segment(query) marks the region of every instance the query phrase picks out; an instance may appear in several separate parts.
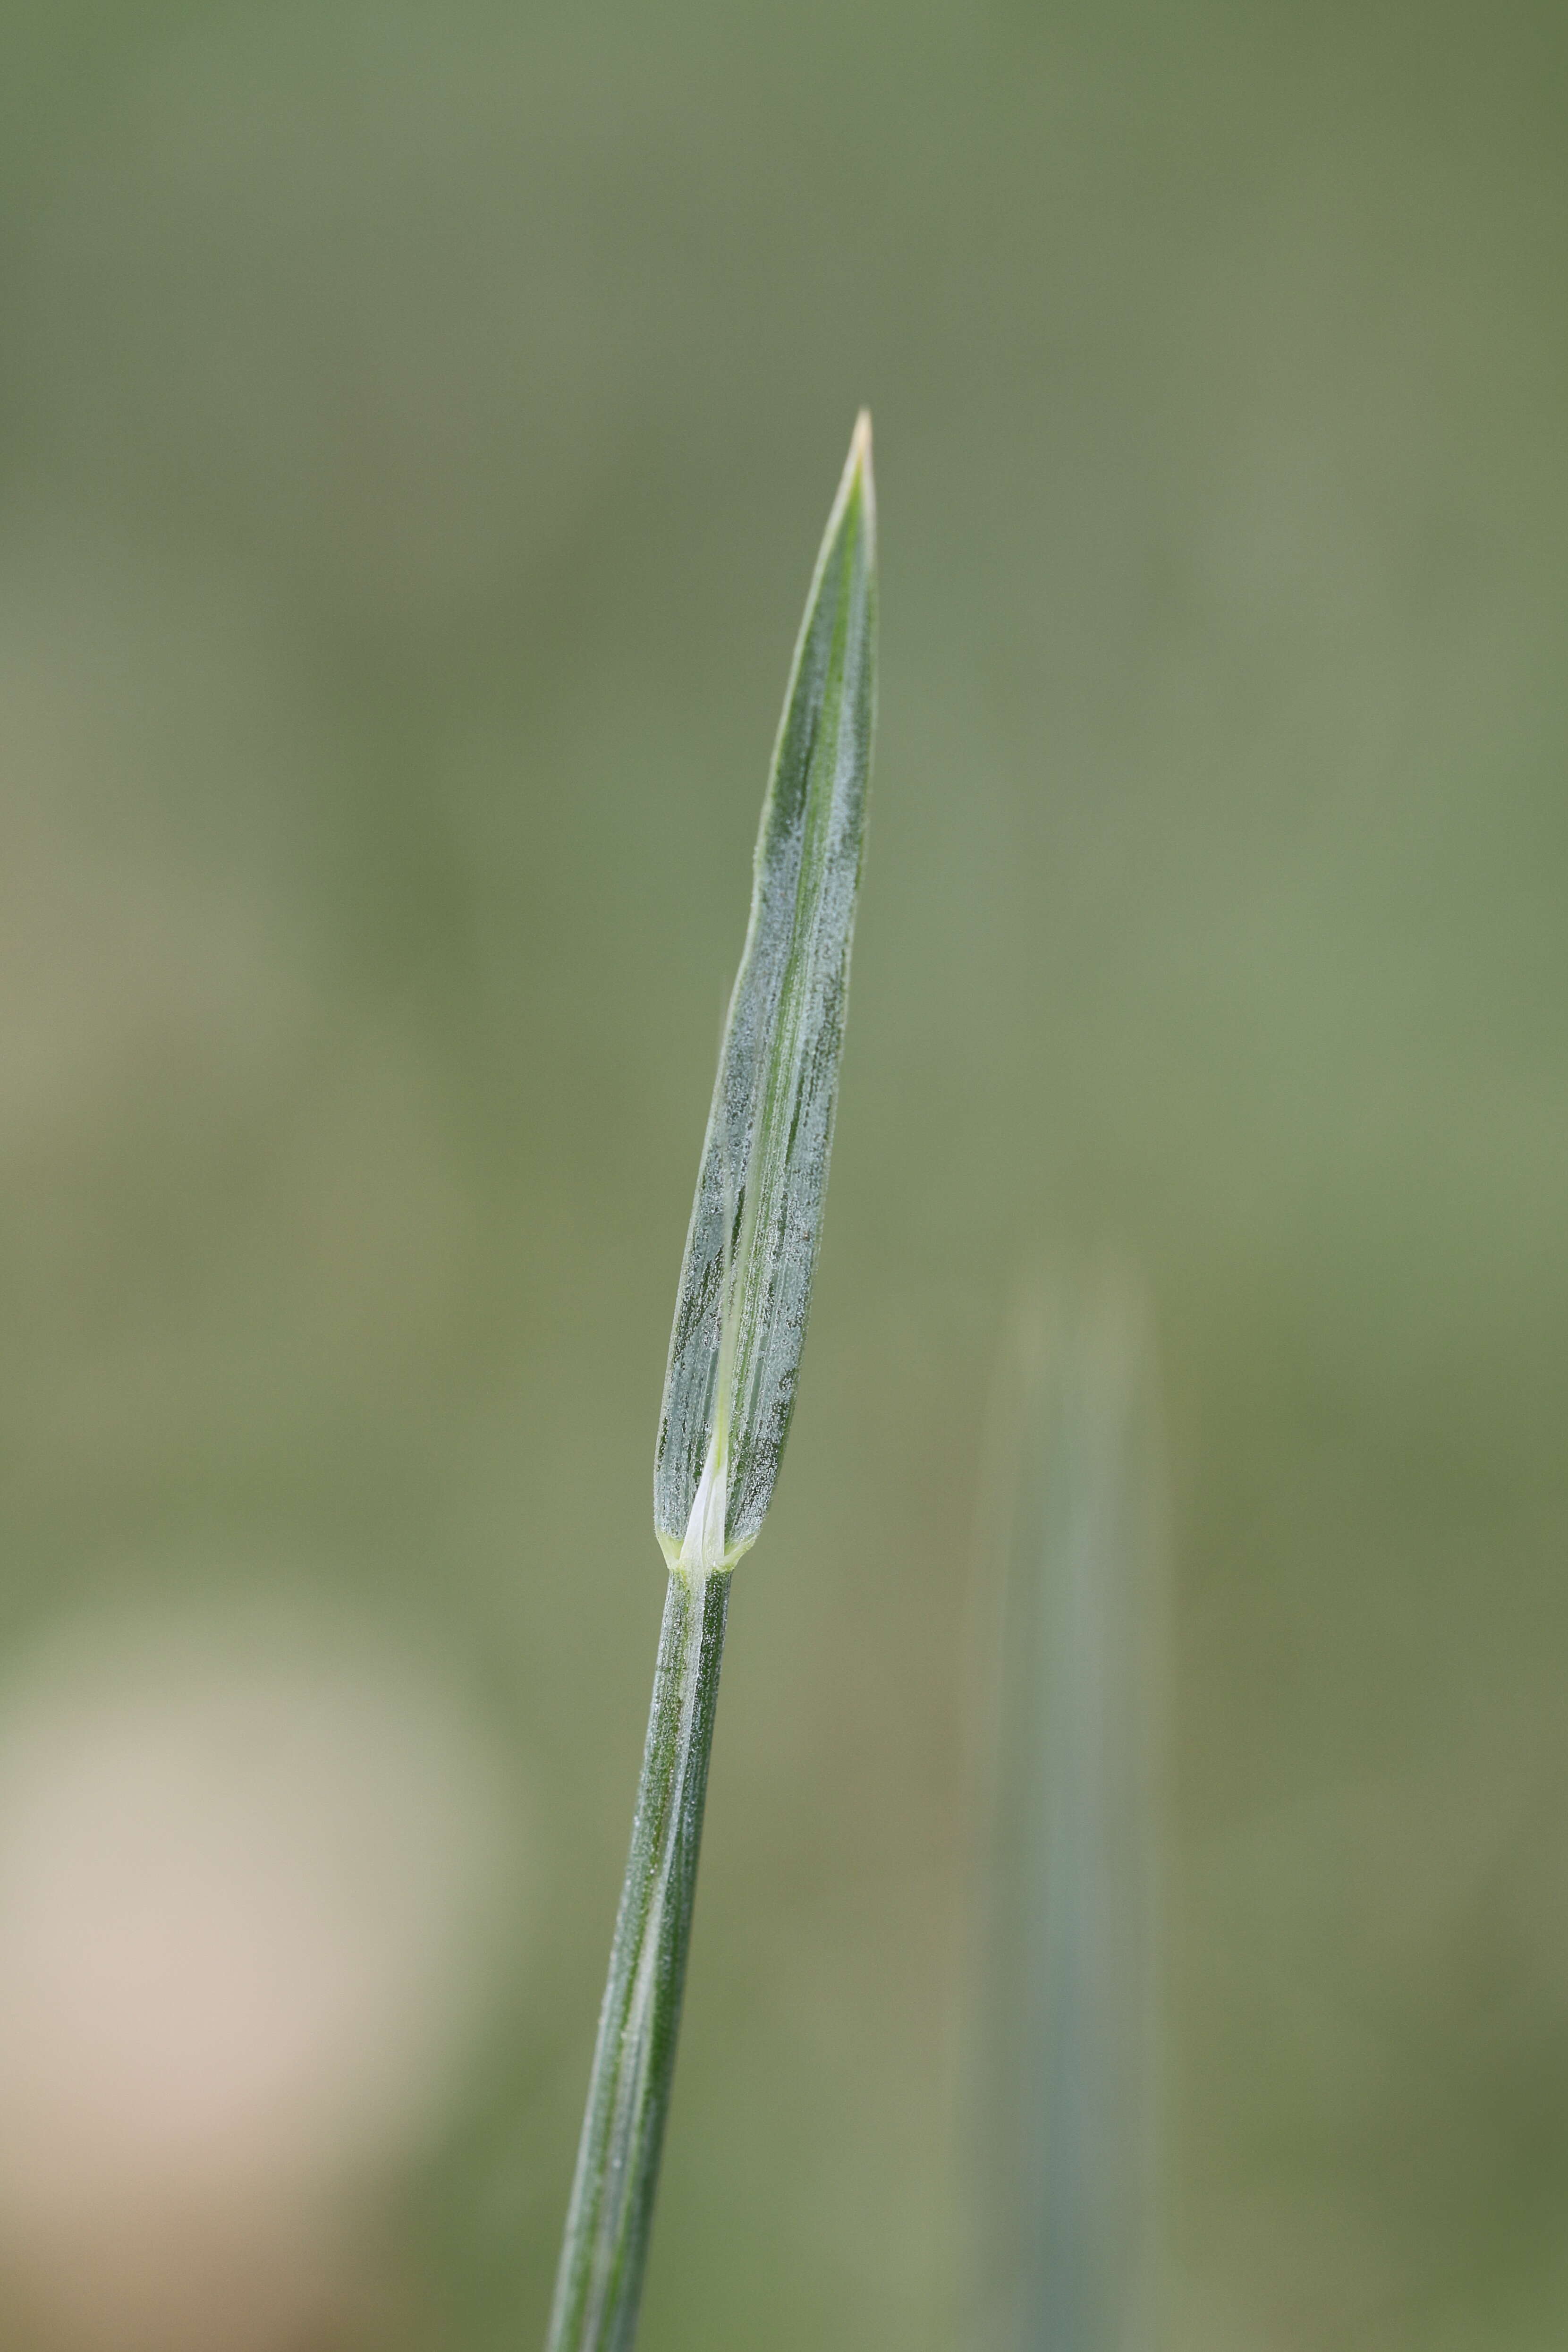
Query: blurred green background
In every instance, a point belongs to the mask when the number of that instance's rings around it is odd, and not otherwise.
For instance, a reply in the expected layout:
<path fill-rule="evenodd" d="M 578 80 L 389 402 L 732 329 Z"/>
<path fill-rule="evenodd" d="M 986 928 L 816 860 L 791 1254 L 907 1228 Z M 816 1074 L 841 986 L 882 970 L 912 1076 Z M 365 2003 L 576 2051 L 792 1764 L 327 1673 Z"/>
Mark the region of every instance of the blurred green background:
<path fill-rule="evenodd" d="M 169 2191 L 177 2269 L 207 2265 L 179 2324 L 110 2263 L 98 2305 L 54 2275 L 16 2181 L 55 2100 L 70 2105 L 47 1942 L 17 1895 L 0 1990 L 26 1977 L 30 2105 L 0 2115 L 5 2340 L 34 2347 L 502 2347 L 541 2335 L 640 1750 L 663 1575 L 650 1530 L 650 1457 L 680 1252 L 758 807 L 817 535 L 858 404 L 874 411 L 883 551 L 882 729 L 827 1243 L 791 1450 L 765 1540 L 742 1566 L 720 1716 L 682 2062 L 642 2339 L 644 2352 L 961 2345 L 956 2128 L 973 1840 L 971 1528 L 998 1325 L 1021 1264 L 1108 1242 L 1144 1267 L 1163 1339 L 1175 1491 L 1167 2342 L 1176 2352 L 1522 2352 L 1560 2343 L 1568 2305 L 1568 17 L 1547 0 L 1465 8 L 1130 1 L 601 9 L 57 0 L 1 15 L 0 66 L 0 1727 L 44 1722 L 0 1776 L 0 1875 L 107 1971 L 138 2050 L 144 2002 L 194 1964 L 162 1905 L 152 1960 L 91 1923 L 102 1877 L 14 1822 L 48 1822 L 49 1726 L 114 1719 L 105 1787 L 179 1689 L 253 1672 L 255 1625 L 278 1670 L 420 1684 L 425 1787 L 447 1791 L 391 1874 L 477 1951 L 484 1902 L 430 1872 L 486 1790 L 476 1879 L 511 1889 L 395 2161 L 366 2150 L 289 2173 L 274 2200 L 316 2252 L 275 2326 L 246 2287 L 246 2166 L 205 2238 Z M 97 2276 L 84 2141 L 62 2139 L 56 2271 Z M 347 1855 L 379 1817 L 341 1758 L 299 1776 Z M 112 1659 L 165 1659 L 125 1724 Z M 287 1878 L 297 1812 L 255 1831 Z"/>

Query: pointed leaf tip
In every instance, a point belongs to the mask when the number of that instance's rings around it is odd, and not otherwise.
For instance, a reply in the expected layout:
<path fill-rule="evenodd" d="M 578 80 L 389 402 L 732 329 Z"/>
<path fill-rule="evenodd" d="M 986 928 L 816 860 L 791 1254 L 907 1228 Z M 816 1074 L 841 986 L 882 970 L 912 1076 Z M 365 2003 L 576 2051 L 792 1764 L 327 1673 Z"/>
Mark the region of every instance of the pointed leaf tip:
<path fill-rule="evenodd" d="M 874 562 L 875 527 L 875 495 L 871 410 L 862 407 L 859 412 L 852 438 L 847 474 L 858 474 L 862 481 L 865 528 Z"/>
<path fill-rule="evenodd" d="M 672 1564 L 693 1541 L 693 1513 L 699 1493 L 725 1497 L 721 1559 L 705 1510 L 698 1544 L 705 1567 L 728 1566 L 755 1540 L 771 1496 L 790 1418 L 821 1228 L 862 849 L 873 724 L 876 598 L 870 415 L 860 413 L 813 575 L 789 679 L 758 841 L 749 925 L 726 1027 L 677 1297 L 655 1460 L 655 1529 Z"/>

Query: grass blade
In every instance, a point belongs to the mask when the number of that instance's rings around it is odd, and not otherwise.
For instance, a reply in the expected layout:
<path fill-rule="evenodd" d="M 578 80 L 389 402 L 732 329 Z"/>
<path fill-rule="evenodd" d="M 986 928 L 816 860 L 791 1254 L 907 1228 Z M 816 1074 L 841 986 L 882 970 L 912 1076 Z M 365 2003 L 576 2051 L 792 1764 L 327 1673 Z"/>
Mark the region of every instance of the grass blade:
<path fill-rule="evenodd" d="M 818 561 L 793 665 L 758 845 L 750 921 L 725 1034 L 678 1294 L 655 1465 L 655 1529 L 671 1569 L 640 1786 L 547 2343 L 547 2352 L 628 2352 L 633 2342 L 678 2032 L 731 1569 L 761 1527 L 788 1429 L 821 1229 L 860 868 L 873 709 L 874 532 L 869 418 L 861 416 Z"/>
<path fill-rule="evenodd" d="M 875 548 L 869 418 L 862 414 L 824 538 L 797 646 L 756 854 L 750 921 L 727 1024 L 677 1297 L 654 1466 L 655 1529 L 672 1562 L 689 1543 L 709 1567 L 730 1566 L 755 1539 L 769 1503 L 789 1428 L 813 1279 L 827 1181 L 862 851 L 874 711 Z"/>
<path fill-rule="evenodd" d="M 1012 1403 L 1012 1465 L 1001 1549 L 1005 1562 L 980 2133 L 979 2339 L 989 2352 L 1153 2352 L 1156 2221 L 1155 2133 L 1156 1884 L 1163 1529 L 1152 1350 L 1135 1297 L 1106 1283 L 1034 1307 L 1023 1319 Z"/>

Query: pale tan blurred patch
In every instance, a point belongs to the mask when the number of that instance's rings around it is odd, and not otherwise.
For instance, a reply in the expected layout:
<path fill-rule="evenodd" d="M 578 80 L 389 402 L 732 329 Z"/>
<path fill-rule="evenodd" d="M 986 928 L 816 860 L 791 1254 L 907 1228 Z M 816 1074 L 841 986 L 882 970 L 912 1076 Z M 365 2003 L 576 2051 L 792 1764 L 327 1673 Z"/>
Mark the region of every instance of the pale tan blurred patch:
<path fill-rule="evenodd" d="M 457 1696 L 382 1639 L 342 1617 L 253 1612 L 238 1616 L 79 1625 L 16 1665 L 0 1697 L 0 2272 L 36 2342 L 89 2352 L 276 2352 L 398 2336 L 364 2254 L 377 2211 L 440 2124 L 517 1933 L 517 1823 L 507 1776 Z"/>

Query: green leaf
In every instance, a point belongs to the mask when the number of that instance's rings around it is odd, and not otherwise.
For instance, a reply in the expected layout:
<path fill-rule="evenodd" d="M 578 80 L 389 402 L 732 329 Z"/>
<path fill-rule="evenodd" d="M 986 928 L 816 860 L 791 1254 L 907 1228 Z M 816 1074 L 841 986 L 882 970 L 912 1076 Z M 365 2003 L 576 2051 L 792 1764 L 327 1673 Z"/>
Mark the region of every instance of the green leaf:
<path fill-rule="evenodd" d="M 863 840 L 874 709 L 875 584 L 874 507 L 869 415 L 862 413 L 823 540 L 795 654 L 758 843 L 749 926 L 727 1018 L 678 1291 L 655 1458 L 654 1527 L 668 1560 L 706 1570 L 728 1568 L 756 1539 L 771 1497 L 791 1415 L 821 1227 Z"/>
<path fill-rule="evenodd" d="M 654 1515 L 671 1569 L 639 1793 L 552 2307 L 547 2352 L 632 2352 L 674 2063 L 730 1581 L 728 1570 L 761 1526 L 788 1427 L 821 1228 L 862 849 L 873 711 L 874 530 L 869 419 L 862 414 L 827 530 L 799 640 L 758 840 L 750 923 L 728 1019 L 688 1238 L 660 1425 Z"/>

